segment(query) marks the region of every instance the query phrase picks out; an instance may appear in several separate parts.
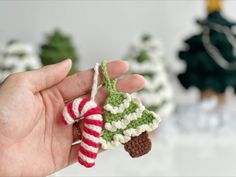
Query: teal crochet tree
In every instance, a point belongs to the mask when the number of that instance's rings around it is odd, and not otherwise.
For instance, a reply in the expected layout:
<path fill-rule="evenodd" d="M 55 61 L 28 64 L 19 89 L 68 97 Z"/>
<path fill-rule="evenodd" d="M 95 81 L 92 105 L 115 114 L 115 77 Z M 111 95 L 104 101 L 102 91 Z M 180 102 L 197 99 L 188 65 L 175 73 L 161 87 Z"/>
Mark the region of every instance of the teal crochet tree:
<path fill-rule="evenodd" d="M 103 149 L 111 149 L 121 144 L 125 144 L 125 148 L 129 153 L 133 157 L 138 157 L 147 153 L 151 148 L 151 143 L 148 137 L 147 132 L 152 131 L 157 128 L 160 121 L 160 119 L 155 113 L 148 110 L 140 103 L 137 103 L 136 101 L 130 94 L 116 91 L 116 80 L 110 80 L 108 76 L 106 65 L 106 63 L 104 60 L 101 65 L 103 76 L 105 83 L 105 87 L 109 90 L 109 95 L 107 99 L 104 107 L 105 113 L 105 129 L 103 132 L 101 139 L 101 144 Z"/>
<path fill-rule="evenodd" d="M 232 30 L 236 23 L 231 22 L 224 17 L 221 12 L 221 0 L 208 0 L 208 14 L 206 19 L 197 21 L 201 28 L 201 32 L 185 40 L 186 48 L 179 52 L 179 56 L 186 64 L 186 70 L 181 74 L 178 77 L 182 85 L 186 88 L 193 86 L 198 88 L 202 93 L 210 89 L 217 93 L 224 93 L 227 87 L 232 86 L 236 91 L 236 37 Z"/>
<path fill-rule="evenodd" d="M 70 37 L 64 34 L 60 31 L 59 30 L 55 30 L 52 34 L 48 35 L 47 36 L 47 41 L 41 47 L 40 57 L 43 65 L 45 65 L 54 64 L 63 60 L 69 58 L 72 60 L 72 67 L 70 71 L 70 74 L 72 74 L 78 71 L 78 57 L 74 46 L 73 45 Z"/>

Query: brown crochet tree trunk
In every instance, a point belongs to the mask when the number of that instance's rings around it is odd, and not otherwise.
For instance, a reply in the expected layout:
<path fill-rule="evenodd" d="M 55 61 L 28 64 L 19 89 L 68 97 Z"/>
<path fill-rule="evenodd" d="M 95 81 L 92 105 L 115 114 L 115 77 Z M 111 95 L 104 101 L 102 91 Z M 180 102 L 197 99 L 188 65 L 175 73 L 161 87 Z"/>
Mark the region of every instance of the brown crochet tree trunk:
<path fill-rule="evenodd" d="M 151 145 L 152 147 L 151 141 L 148 136 L 148 134 L 147 132 L 143 132 L 143 133 L 136 137 L 132 137 L 131 140 L 124 144 L 125 151 L 126 150 L 129 154 L 130 156 L 134 158 L 139 157 L 146 154 L 151 150 Z"/>
<path fill-rule="evenodd" d="M 224 105 L 226 101 L 226 97 L 225 93 L 218 93 L 216 92 L 212 89 L 208 89 L 206 90 L 201 92 L 201 99 L 208 98 L 213 96 L 217 97 L 218 101 L 220 105 Z"/>

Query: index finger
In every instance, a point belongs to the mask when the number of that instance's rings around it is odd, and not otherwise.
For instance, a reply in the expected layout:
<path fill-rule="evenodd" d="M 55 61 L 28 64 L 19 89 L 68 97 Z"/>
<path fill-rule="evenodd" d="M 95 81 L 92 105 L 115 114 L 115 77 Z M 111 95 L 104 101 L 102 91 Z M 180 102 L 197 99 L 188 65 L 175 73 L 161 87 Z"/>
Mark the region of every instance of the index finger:
<path fill-rule="evenodd" d="M 65 79 L 59 84 L 56 87 L 62 96 L 64 100 L 71 100 L 82 95 L 88 94 L 91 89 L 93 80 L 93 76 L 94 72 L 92 68 L 88 70 L 79 72 L 73 75 L 68 77 Z M 111 79 L 113 79 L 121 76 L 124 74 L 128 71 L 128 62 L 120 60 L 116 60 L 118 61 L 109 62 L 107 67 L 108 73 Z M 98 81 L 100 85 L 102 82 L 102 77 L 100 73 Z"/>

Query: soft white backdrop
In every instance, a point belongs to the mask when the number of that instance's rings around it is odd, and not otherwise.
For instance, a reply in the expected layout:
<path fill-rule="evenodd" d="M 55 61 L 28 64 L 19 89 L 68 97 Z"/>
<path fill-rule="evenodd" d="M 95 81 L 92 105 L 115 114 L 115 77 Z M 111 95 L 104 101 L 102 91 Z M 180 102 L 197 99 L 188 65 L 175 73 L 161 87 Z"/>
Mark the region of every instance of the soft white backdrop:
<path fill-rule="evenodd" d="M 27 0 L 23 1 L 11 0 L 8 1 L 0 0 L 0 44 L 3 45 L 10 39 L 18 39 L 29 42 L 35 45 L 42 43 L 44 39 L 44 35 L 51 31 L 57 27 L 61 29 L 72 36 L 81 57 L 80 68 L 92 66 L 94 62 L 103 59 L 114 59 L 121 58 L 126 51 L 132 39 L 136 36 L 144 32 L 149 32 L 161 40 L 164 44 L 166 51 L 167 59 L 173 61 L 176 57 L 176 52 L 181 46 L 181 40 L 190 34 L 197 30 L 194 20 L 198 17 L 204 17 L 205 11 L 205 0 L 126 0 L 93 0 L 76 1 L 62 0 L 58 1 L 54 0 L 49 1 L 39 0 Z M 231 18 L 236 19 L 236 15 L 235 11 L 236 5 L 236 0 L 225 0 L 225 14 Z M 173 66 L 176 63 L 171 62 Z"/>
<path fill-rule="evenodd" d="M 80 69 L 84 69 L 93 66 L 95 62 L 104 59 L 118 59 L 122 58 L 131 42 L 137 36 L 145 32 L 151 33 L 157 38 L 161 40 L 164 46 L 166 54 L 166 58 L 172 71 L 177 71 L 182 68 L 177 59 L 176 53 L 183 45 L 182 40 L 198 30 L 198 26 L 194 23 L 197 18 L 205 17 L 206 9 L 206 0 L 82 0 L 50 0 L 27 0 L 23 1 L 17 0 L 0 0 L 0 47 L 5 45 L 6 42 L 12 39 L 19 39 L 33 44 L 38 49 L 45 39 L 45 34 L 49 33 L 57 27 L 72 36 L 80 57 Z M 235 11 L 236 5 L 236 0 L 225 0 L 224 7 L 225 13 L 229 18 L 236 19 L 236 15 Z M 177 89 L 180 90 L 176 99 L 182 102 L 181 95 L 185 94 L 177 83 Z"/>
<path fill-rule="evenodd" d="M 0 46 L 3 46 L 8 40 L 17 39 L 31 43 L 37 47 L 45 40 L 44 35 L 52 31 L 53 29 L 58 28 L 71 35 L 80 56 L 80 70 L 93 66 L 95 62 L 104 59 L 120 59 L 125 53 L 130 43 L 134 37 L 144 32 L 148 32 L 152 34 L 163 42 L 167 59 L 170 66 L 173 70 L 178 70 L 177 64 L 179 66 L 176 54 L 183 44 L 182 40 L 188 36 L 196 32 L 198 28 L 194 22 L 196 18 L 204 17 L 206 11 L 205 4 L 205 0 L 113 0 L 96 0 L 73 1 L 65 0 L 58 1 L 54 0 L 48 1 L 37 1 L 29 0 L 21 1 L 5 0 L 7 1 L 0 0 Z M 86 175 L 90 176 L 110 174 L 111 175 L 134 175 L 138 173 L 141 175 L 157 175 L 156 172 L 160 171 L 159 167 L 168 166 L 171 162 L 160 150 L 156 149 L 149 155 L 138 160 L 130 160 L 125 152 L 119 148 L 113 152 L 117 154 L 116 159 L 110 156 L 111 152 L 105 153 L 103 157 L 98 159 L 98 164 L 93 171 L 78 169 L 76 165 L 60 174 L 63 175 Z M 236 0 L 225 0 L 224 7 L 225 15 L 232 19 L 236 19 Z M 151 157 L 156 155 L 162 160 L 157 162 L 153 161 L 147 170 L 149 174 L 139 169 L 140 165 L 148 163 Z M 179 174 L 186 174 L 207 175 L 206 171 L 197 170 L 197 167 L 195 172 L 190 169 L 186 169 L 188 173 L 179 172 Z M 104 163 L 109 163 L 114 165 L 110 172 L 104 171 Z M 169 171 L 170 175 L 176 175 L 179 168 L 172 171 L 168 169 L 158 175 L 168 175 L 165 171 Z M 186 97 L 182 97 L 186 92 L 179 92 L 178 96 L 178 100 L 186 102 Z M 129 162 L 134 165 L 123 165 L 122 172 L 118 167 L 124 162 Z M 229 174 L 223 169 L 222 175 Z M 156 148 L 162 148 L 159 144 Z M 231 174 L 236 174 L 234 170 Z M 212 174 L 222 174 L 217 172 Z M 216 167 L 211 169 L 220 169 Z M 228 169 L 235 169 L 233 167 Z"/>

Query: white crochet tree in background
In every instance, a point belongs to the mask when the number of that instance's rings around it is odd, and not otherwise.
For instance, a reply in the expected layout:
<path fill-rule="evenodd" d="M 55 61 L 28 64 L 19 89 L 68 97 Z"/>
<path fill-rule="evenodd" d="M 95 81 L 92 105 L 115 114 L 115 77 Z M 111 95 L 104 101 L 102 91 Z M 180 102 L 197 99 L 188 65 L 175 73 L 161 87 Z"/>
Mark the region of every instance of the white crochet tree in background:
<path fill-rule="evenodd" d="M 16 41 L 11 41 L 1 50 L 0 57 L 0 82 L 1 82 L 9 75 L 13 73 L 27 71 L 35 69 L 40 67 L 41 63 L 39 58 L 31 45 L 22 42 Z"/>
<path fill-rule="evenodd" d="M 143 35 L 141 38 L 133 42 L 133 43 L 130 47 L 125 59 L 129 61 L 130 65 L 130 71 L 133 73 L 137 73 L 143 75 L 145 78 L 146 83 L 145 84 L 145 88 L 140 92 L 137 95 L 142 101 L 144 105 L 146 105 L 147 109 L 151 110 L 159 114 L 163 118 L 168 116 L 174 109 L 174 105 L 172 100 L 173 94 L 171 87 L 169 83 L 168 76 L 165 66 L 164 61 L 163 50 L 160 42 L 154 39 L 149 35 Z"/>

